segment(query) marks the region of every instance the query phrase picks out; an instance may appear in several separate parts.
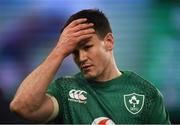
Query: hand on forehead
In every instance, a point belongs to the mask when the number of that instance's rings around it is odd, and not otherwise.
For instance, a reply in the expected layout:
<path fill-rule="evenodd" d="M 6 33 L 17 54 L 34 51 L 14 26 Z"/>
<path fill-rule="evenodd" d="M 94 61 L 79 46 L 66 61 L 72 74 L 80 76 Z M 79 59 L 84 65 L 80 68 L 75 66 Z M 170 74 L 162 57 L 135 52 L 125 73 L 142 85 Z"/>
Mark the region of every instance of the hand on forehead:
<path fill-rule="evenodd" d="M 83 24 L 90 24 L 86 21 L 88 21 L 87 18 L 80 18 L 75 20 L 74 20 L 67 26 L 71 27 L 78 26 L 76 25 Z M 91 24 L 92 24 L 92 23 L 91 22 Z"/>

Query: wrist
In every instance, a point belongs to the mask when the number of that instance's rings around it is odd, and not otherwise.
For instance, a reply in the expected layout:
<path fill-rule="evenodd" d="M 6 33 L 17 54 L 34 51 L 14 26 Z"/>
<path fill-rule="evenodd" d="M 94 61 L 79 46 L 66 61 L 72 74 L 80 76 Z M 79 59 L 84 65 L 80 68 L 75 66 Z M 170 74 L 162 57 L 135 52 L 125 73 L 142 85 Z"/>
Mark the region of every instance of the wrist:
<path fill-rule="evenodd" d="M 56 47 L 51 51 L 51 52 L 47 58 L 46 57 L 47 62 L 49 60 L 52 62 L 59 62 L 63 61 L 66 56 L 65 55 L 61 50 L 60 48 Z"/>

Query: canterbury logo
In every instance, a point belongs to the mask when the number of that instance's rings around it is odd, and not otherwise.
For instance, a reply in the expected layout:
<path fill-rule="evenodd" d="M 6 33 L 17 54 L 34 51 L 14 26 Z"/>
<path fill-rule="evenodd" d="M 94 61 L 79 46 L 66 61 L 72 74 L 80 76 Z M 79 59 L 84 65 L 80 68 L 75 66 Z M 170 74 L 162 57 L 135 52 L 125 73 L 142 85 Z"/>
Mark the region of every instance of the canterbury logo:
<path fill-rule="evenodd" d="M 85 105 L 86 101 L 85 100 L 87 99 L 86 94 L 87 96 L 87 92 L 82 90 L 77 90 L 73 89 L 69 91 L 69 97 L 71 97 L 67 99 L 70 101 L 79 102 L 80 103 L 84 103 Z"/>

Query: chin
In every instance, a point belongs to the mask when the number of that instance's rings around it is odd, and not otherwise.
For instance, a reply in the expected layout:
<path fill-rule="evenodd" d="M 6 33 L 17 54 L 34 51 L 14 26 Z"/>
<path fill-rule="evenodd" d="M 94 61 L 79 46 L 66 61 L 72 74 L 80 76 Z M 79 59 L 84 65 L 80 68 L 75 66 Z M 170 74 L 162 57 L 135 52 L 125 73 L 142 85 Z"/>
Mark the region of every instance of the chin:
<path fill-rule="evenodd" d="M 83 73 L 85 78 L 88 79 L 95 79 L 96 77 L 96 75 L 91 73 Z"/>

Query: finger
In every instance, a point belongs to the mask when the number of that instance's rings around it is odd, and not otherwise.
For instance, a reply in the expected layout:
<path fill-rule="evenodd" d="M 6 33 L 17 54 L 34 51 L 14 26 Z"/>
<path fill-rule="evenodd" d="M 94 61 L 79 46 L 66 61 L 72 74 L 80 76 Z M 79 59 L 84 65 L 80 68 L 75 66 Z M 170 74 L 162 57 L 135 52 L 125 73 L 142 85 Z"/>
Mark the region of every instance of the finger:
<path fill-rule="evenodd" d="M 91 38 L 94 34 L 93 33 L 91 34 L 82 35 L 76 39 L 78 40 L 76 41 L 81 42 L 83 40 Z"/>
<path fill-rule="evenodd" d="M 72 34 L 73 36 L 78 37 L 78 36 L 90 34 L 95 33 L 95 30 L 92 28 L 88 28 L 90 29 L 81 30 L 77 32 Z"/>
<path fill-rule="evenodd" d="M 92 23 L 83 23 L 85 24 L 80 24 L 76 26 L 72 29 L 74 32 L 85 29 L 92 27 L 94 24 Z"/>
<path fill-rule="evenodd" d="M 73 27 L 79 24 L 86 22 L 88 20 L 85 18 L 81 18 L 76 20 L 75 20 L 70 23 L 67 27 Z"/>

